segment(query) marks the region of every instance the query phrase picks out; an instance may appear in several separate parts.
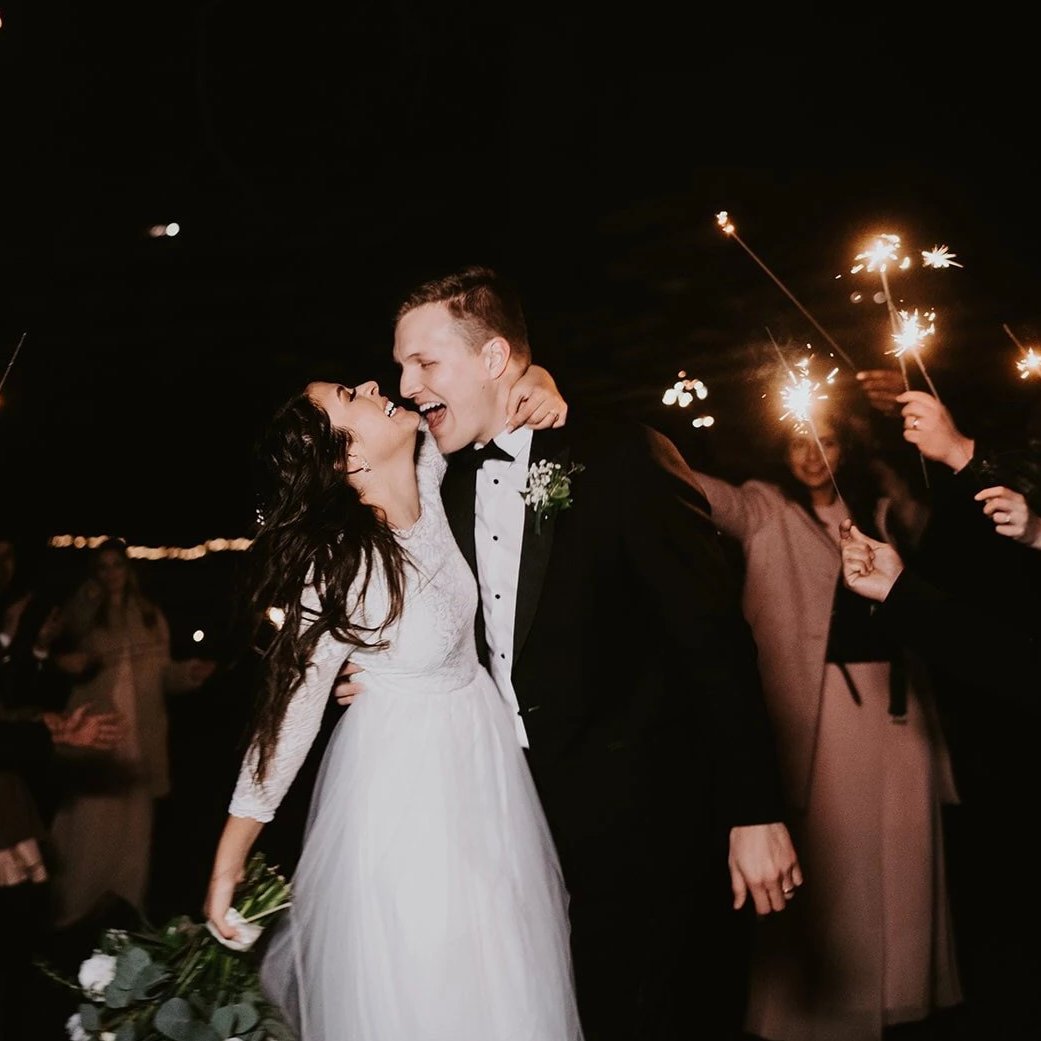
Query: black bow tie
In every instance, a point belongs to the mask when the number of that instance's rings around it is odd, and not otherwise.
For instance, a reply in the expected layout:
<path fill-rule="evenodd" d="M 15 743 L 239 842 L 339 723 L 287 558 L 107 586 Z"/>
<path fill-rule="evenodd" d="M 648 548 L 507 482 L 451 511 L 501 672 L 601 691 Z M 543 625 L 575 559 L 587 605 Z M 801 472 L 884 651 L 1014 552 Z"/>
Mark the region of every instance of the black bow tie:
<path fill-rule="evenodd" d="M 452 455 L 452 464 L 466 468 L 479 469 L 487 460 L 496 459 L 512 462 L 515 457 L 491 440 L 483 448 L 479 449 L 472 445 L 457 452 Z"/>

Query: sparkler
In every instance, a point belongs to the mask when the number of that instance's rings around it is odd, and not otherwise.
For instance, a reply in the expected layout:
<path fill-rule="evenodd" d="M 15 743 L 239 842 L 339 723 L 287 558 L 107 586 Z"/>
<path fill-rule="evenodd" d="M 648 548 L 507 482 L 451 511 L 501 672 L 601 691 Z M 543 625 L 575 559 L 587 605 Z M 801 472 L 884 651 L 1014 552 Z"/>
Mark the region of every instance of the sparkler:
<path fill-rule="evenodd" d="M 748 246 L 736 232 L 734 224 L 730 219 L 728 211 L 721 211 L 715 215 L 717 224 L 727 236 L 735 240 L 795 305 L 806 318 L 812 323 L 833 349 L 849 366 L 852 371 L 856 372 L 858 368 L 849 356 L 834 340 L 830 335 L 773 272 Z"/>
<path fill-rule="evenodd" d="M 920 357 L 919 350 L 925 338 L 935 332 L 934 312 L 925 316 L 930 323 L 928 328 L 919 325 L 917 310 L 911 314 L 896 309 L 890 289 L 887 272 L 891 265 L 906 271 L 911 265 L 910 255 L 900 256 L 901 236 L 890 233 L 884 233 L 879 235 L 868 249 L 856 255 L 855 261 L 860 261 L 850 271 L 855 274 L 863 270 L 878 272 L 890 321 L 892 337 L 897 346 L 891 353 L 897 357 L 906 388 L 910 389 L 903 355 L 910 350 L 933 396 L 940 399 Z M 923 266 L 938 269 L 963 266 L 954 259 L 957 255 L 944 244 L 920 251 Z"/>
<path fill-rule="evenodd" d="M 928 325 L 922 325 L 917 309 L 913 312 L 899 311 L 900 328 L 893 335 L 893 339 L 897 346 L 890 352 L 900 359 L 906 352 L 910 351 L 918 366 L 933 396 L 939 401 L 939 395 L 920 357 L 920 349 L 926 338 L 935 334 L 935 312 L 928 312 L 923 316 Z"/>
<path fill-rule="evenodd" d="M 958 255 L 950 251 L 946 245 L 940 245 L 928 250 L 921 251 L 924 266 L 939 269 L 944 269 L 952 266 L 957 267 L 964 267 L 953 260 Z"/>
<path fill-rule="evenodd" d="M 5 383 L 22 346 L 27 336 L 27 332 L 23 332 L 6 367 L 2 378 L 0 378 L 0 390 L 1 392 Z"/>
<path fill-rule="evenodd" d="M 1041 356 L 1032 347 L 1026 348 L 1012 332 L 1007 324 L 1003 324 L 1003 329 L 1024 356 L 1016 364 L 1021 378 L 1025 379 L 1032 375 L 1038 375 L 1041 371 Z"/>
<path fill-rule="evenodd" d="M 855 274 L 863 270 L 870 272 L 877 271 L 881 281 L 883 296 L 889 316 L 892 334 L 895 339 L 901 332 L 899 316 L 890 291 L 887 273 L 890 264 L 897 264 L 901 270 L 906 270 L 910 265 L 910 259 L 906 256 L 898 261 L 898 252 L 901 241 L 900 236 L 890 233 L 882 233 L 868 249 L 856 255 L 854 260 L 862 262 L 853 266 L 850 273 Z M 910 389 L 906 367 L 901 351 L 897 356 L 906 389 Z"/>
<path fill-rule="evenodd" d="M 787 374 L 787 381 L 782 387 L 780 393 L 785 412 L 779 417 L 783 421 L 790 417 L 794 419 L 796 431 L 808 430 L 813 437 L 829 475 L 837 497 L 842 498 L 839 488 L 814 422 L 813 412 L 816 401 L 828 400 L 828 393 L 820 393 L 821 383 L 810 378 L 810 371 L 813 355 L 809 354 L 796 363 L 795 367 L 802 373 L 799 377 L 789 365 L 772 334 L 766 330 Z M 835 367 L 826 378 L 826 383 L 831 385 L 838 371 Z"/>

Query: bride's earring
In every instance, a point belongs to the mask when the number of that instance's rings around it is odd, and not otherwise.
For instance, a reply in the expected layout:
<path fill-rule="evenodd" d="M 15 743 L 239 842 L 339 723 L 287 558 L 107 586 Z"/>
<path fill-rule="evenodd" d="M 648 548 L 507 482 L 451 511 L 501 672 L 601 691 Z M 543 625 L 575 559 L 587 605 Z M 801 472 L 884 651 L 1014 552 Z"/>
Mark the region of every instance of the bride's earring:
<path fill-rule="evenodd" d="M 346 471 L 347 475 L 352 475 L 360 472 L 363 473 L 368 473 L 372 471 L 372 468 L 364 458 L 358 457 L 348 453 L 348 459 L 355 458 L 360 460 L 361 465 L 355 469 Z"/>

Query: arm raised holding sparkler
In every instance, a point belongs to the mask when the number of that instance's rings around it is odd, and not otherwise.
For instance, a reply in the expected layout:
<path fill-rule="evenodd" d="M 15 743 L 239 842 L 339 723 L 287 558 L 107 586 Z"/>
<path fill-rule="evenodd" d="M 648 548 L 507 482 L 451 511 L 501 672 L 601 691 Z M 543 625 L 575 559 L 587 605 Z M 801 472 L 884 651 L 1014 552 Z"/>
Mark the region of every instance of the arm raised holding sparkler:
<path fill-rule="evenodd" d="M 902 406 L 905 440 L 916 445 L 924 457 L 948 466 L 956 474 L 968 470 L 967 476 L 979 483 L 988 484 L 975 493 L 974 499 L 983 504 L 983 513 L 993 521 L 997 533 L 1031 548 L 1041 549 L 1041 518 L 1021 491 L 1009 486 L 1009 476 L 1001 483 L 993 483 L 994 476 L 1003 473 L 1000 465 L 980 456 L 975 440 L 963 434 L 957 427 L 949 410 L 936 398 L 921 391 L 907 391 L 895 397 Z"/>
<path fill-rule="evenodd" d="M 904 421 L 904 439 L 917 447 L 925 458 L 942 463 L 956 473 L 962 470 L 972 459 L 975 452 L 975 442 L 958 429 L 949 410 L 934 396 L 923 391 L 907 390 L 896 396 L 895 400 L 901 407 L 900 413 Z"/>
<path fill-rule="evenodd" d="M 1041 648 L 1036 629 L 994 611 L 971 596 L 963 596 L 935 584 L 913 568 L 908 568 L 894 546 L 866 535 L 848 518 L 840 526 L 843 583 L 847 589 L 877 603 L 880 621 L 900 631 L 907 642 L 922 654 L 931 668 L 1023 705 L 1035 714 L 1041 706 L 1035 685 L 1022 682 L 1025 675 L 1036 675 L 1041 665 Z M 959 561 L 951 560 L 952 571 L 957 572 Z M 1001 598 L 1000 583 L 996 583 L 995 594 Z"/>

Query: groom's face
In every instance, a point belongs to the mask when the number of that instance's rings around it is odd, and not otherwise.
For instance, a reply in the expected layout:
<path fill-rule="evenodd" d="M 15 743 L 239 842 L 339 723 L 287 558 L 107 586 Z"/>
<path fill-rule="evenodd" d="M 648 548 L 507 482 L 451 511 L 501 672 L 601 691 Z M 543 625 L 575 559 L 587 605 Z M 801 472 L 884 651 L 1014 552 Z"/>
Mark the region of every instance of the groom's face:
<path fill-rule="evenodd" d="M 506 420 L 497 403 L 495 381 L 491 375 L 495 365 L 488 344 L 475 346 L 467 337 L 464 325 L 450 314 L 444 304 L 432 303 L 415 308 L 400 319 L 395 330 L 394 359 L 401 369 L 400 389 L 402 397 L 410 399 L 422 412 L 442 454 L 454 452 L 476 441 L 489 441 L 501 432 Z"/>

